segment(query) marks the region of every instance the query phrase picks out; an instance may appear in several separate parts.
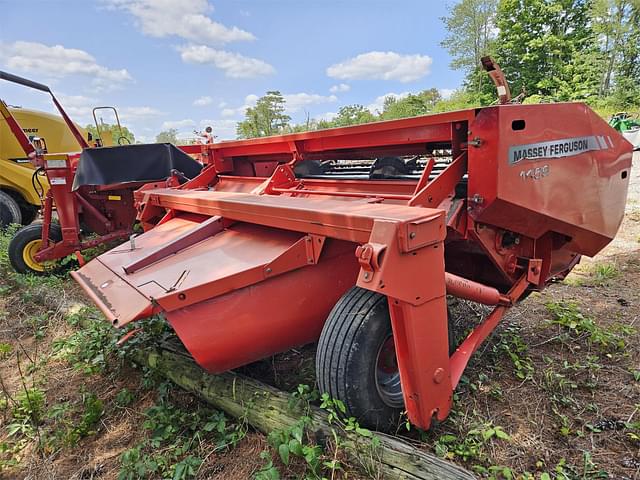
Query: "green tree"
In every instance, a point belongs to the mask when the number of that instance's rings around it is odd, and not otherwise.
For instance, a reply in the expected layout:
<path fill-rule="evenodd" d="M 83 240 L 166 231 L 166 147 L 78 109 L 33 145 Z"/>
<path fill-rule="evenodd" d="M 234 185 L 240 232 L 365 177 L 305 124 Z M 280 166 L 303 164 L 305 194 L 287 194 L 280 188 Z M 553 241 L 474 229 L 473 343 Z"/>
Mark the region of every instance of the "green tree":
<path fill-rule="evenodd" d="M 615 71 L 615 87 L 613 93 L 613 102 L 627 110 L 631 106 L 640 106 L 640 5 L 637 1 L 632 14 L 630 16 L 629 23 L 632 27 L 627 37 L 627 41 L 622 45 L 622 54 L 621 59 Z"/>
<path fill-rule="evenodd" d="M 100 126 L 100 131 L 102 135 L 103 143 L 105 145 L 132 144 L 135 143 L 135 136 L 127 127 L 123 126 L 120 129 L 117 124 L 102 123 Z M 91 135 L 94 140 L 100 137 L 96 128 L 95 124 L 88 124 L 85 128 Z"/>
<path fill-rule="evenodd" d="M 237 136 L 240 138 L 248 138 L 269 136 L 284 132 L 289 128 L 290 116 L 285 113 L 285 99 L 279 91 L 268 91 L 263 97 L 259 98 L 254 107 L 247 108 L 245 114 L 245 120 L 238 122 L 236 129 Z"/>
<path fill-rule="evenodd" d="M 599 53 L 590 15 L 591 7 L 591 0 L 500 0 L 496 21 L 499 32 L 495 45 L 497 59 L 510 82 L 513 92 L 517 93 L 523 89 L 530 95 L 536 94 L 558 100 L 568 100 L 584 98 L 597 91 L 600 73 Z"/>
<path fill-rule="evenodd" d="M 480 105 L 478 95 L 463 88 L 455 91 L 453 93 L 449 98 L 440 100 L 434 107 L 433 113 L 437 113 L 446 112 L 481 106 Z"/>
<path fill-rule="evenodd" d="M 640 0 L 594 0 L 591 14 L 593 19 L 594 28 L 602 51 L 602 74 L 599 91 L 600 96 L 603 97 L 613 93 L 616 102 L 622 105 L 639 103 L 640 84 Z"/>
<path fill-rule="evenodd" d="M 355 104 L 341 107 L 339 110 L 337 115 L 332 122 L 333 126 L 338 127 L 353 125 L 372 122 L 377 120 L 376 116 L 370 112 L 364 105 Z"/>
<path fill-rule="evenodd" d="M 380 119 L 385 120 L 410 117 L 432 113 L 436 105 L 442 98 L 439 92 L 435 87 L 416 94 L 410 94 L 404 98 L 398 99 L 394 97 L 385 97 L 383 110 L 380 115 Z"/>
<path fill-rule="evenodd" d="M 171 128 L 160 132 L 156 137 L 156 143 L 170 143 L 175 145 L 178 144 L 177 136 L 178 130 L 174 128 Z"/>
<path fill-rule="evenodd" d="M 447 35 L 441 43 L 442 47 L 448 51 L 452 58 L 450 65 L 452 69 L 462 69 L 466 74 L 466 82 L 468 87 L 477 93 L 481 91 L 483 85 L 486 81 L 486 75 L 482 70 L 480 64 L 480 57 L 491 54 L 492 44 L 495 37 L 495 16 L 498 0 L 462 0 L 451 8 L 450 15 L 441 18 L 447 31 Z"/>

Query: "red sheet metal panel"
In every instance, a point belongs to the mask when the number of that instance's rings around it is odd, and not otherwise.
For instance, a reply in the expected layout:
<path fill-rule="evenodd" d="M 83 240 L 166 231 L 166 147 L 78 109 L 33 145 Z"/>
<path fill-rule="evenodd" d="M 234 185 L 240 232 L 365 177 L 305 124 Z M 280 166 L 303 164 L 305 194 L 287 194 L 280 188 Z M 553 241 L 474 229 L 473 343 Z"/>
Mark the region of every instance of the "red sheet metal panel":
<path fill-rule="evenodd" d="M 362 243 L 367 241 L 375 219 L 398 222 L 406 222 L 441 215 L 438 210 L 383 203 L 371 203 L 366 200 L 346 201 L 329 198 L 303 198 L 269 195 L 260 195 L 210 191 L 159 189 L 146 192 L 148 203 L 170 209 L 206 215 L 221 215 L 226 218 L 302 232 L 324 234 L 335 238 Z"/>
<path fill-rule="evenodd" d="M 624 212 L 632 154 L 631 145 L 621 139 L 618 133 L 584 104 L 568 103 L 564 104 L 516 105 L 486 108 L 481 111 L 471 126 L 471 136 L 480 140 L 480 146 L 469 149 L 469 198 L 474 199 L 470 213 L 476 221 L 497 226 L 538 239 L 549 230 L 571 237 L 572 241 L 568 247 L 580 253 L 593 256 L 615 236 Z"/>
<path fill-rule="evenodd" d="M 353 253 L 353 246 L 340 241 L 327 247 L 322 261 L 312 267 L 299 269 L 210 299 L 166 314 L 167 319 L 195 359 L 202 367 L 213 373 L 219 373 L 316 340 L 331 309 L 343 293 L 353 285 L 359 268 Z"/>

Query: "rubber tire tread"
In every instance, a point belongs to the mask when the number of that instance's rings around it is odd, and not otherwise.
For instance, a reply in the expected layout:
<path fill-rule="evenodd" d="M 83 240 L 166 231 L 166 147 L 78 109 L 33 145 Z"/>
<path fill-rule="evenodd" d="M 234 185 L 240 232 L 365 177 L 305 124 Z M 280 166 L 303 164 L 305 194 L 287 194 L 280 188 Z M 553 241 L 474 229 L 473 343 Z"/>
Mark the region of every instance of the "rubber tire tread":
<path fill-rule="evenodd" d="M 22 214 L 19 206 L 15 199 L 10 195 L 4 191 L 0 191 L 0 209 L 4 210 L 3 214 L 0 218 L 0 230 L 6 227 L 10 224 L 22 224 Z M 2 219 L 5 218 L 5 213 L 8 213 L 7 220 L 6 224 Z"/>
<path fill-rule="evenodd" d="M 38 215 L 39 209 L 37 206 L 25 203 L 21 203 L 20 207 L 22 218 L 22 225 L 29 225 L 34 222 Z"/>
<path fill-rule="evenodd" d="M 350 362 L 361 361 L 369 366 L 376 361 L 377 352 L 370 344 L 368 349 L 360 348 L 355 357 L 353 355 L 355 342 L 374 341 L 375 345 L 391 333 L 391 329 L 386 296 L 375 292 L 357 287 L 353 287 L 343 295 L 331 311 L 321 334 L 316 355 L 316 368 L 318 385 L 321 392 L 341 401 L 345 404 L 347 417 L 355 417 L 362 426 L 383 430 L 390 430 L 396 427 L 403 408 L 394 408 L 383 403 L 371 378 L 349 378 L 349 371 Z M 381 319 L 372 317 L 373 312 L 381 307 L 386 315 Z M 357 387 L 358 395 L 347 391 L 347 384 Z M 367 398 L 354 398 L 369 392 Z M 384 324 L 373 325 L 381 320 Z M 381 337 L 376 340 L 372 335 Z"/>
<path fill-rule="evenodd" d="M 23 274 L 46 275 L 51 273 L 55 273 L 55 269 L 42 272 L 35 271 L 28 267 L 24 261 L 23 256 L 23 250 L 27 243 L 42 237 L 42 223 L 33 223 L 23 227 L 17 231 L 9 243 L 8 250 L 9 261 L 16 272 Z M 55 223 L 50 223 L 49 238 L 51 241 L 58 242 L 62 240 L 62 234 L 61 227 Z"/>
<path fill-rule="evenodd" d="M 367 300 L 371 295 L 376 293 L 357 287 L 352 287 L 339 301 L 330 313 L 320 338 L 318 346 L 319 358 L 324 360 L 324 364 L 320 365 L 320 369 L 316 364 L 316 370 L 324 373 L 323 385 L 327 387 L 326 391 L 333 398 L 345 398 L 339 395 L 339 391 L 330 367 L 338 360 L 342 351 L 340 343 L 336 344 L 336 339 L 344 338 L 346 330 L 350 327 L 348 322 L 344 321 L 343 316 L 346 310 L 348 314 L 355 311 L 359 311 L 359 306 L 363 303 L 361 299 Z"/>

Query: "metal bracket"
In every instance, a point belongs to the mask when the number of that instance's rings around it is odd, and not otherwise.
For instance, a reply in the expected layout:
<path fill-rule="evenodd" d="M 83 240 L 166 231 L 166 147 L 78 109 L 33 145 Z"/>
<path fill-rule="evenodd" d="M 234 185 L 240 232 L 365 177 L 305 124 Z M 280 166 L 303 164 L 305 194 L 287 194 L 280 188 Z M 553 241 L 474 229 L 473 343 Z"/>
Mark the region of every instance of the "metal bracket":
<path fill-rule="evenodd" d="M 368 283 L 373 277 L 372 273 L 380 269 L 383 254 L 386 248 L 386 245 L 378 243 L 366 243 L 368 244 L 361 245 L 356 248 L 355 254 L 361 267 L 364 271 L 363 280 Z"/>
<path fill-rule="evenodd" d="M 542 270 L 543 259 L 530 259 L 529 262 L 527 272 L 527 281 L 534 285 L 539 285 L 540 281 L 540 277 Z"/>

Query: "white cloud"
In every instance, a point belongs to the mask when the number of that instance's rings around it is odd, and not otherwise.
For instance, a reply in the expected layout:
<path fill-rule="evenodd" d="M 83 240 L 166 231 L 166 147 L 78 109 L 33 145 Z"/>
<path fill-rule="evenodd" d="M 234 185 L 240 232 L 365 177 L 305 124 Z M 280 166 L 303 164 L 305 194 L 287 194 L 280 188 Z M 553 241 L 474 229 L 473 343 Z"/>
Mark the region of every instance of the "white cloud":
<path fill-rule="evenodd" d="M 200 107 L 210 105 L 213 101 L 213 99 L 209 96 L 204 96 L 197 98 L 193 103 L 194 106 L 198 106 Z"/>
<path fill-rule="evenodd" d="M 209 64 L 219 69 L 223 70 L 226 76 L 232 78 L 251 78 L 268 75 L 275 73 L 275 69 L 269 64 L 261 60 L 254 58 L 246 57 L 237 53 L 214 49 L 204 45 L 190 45 L 177 48 L 181 53 L 182 60 L 187 63 L 198 64 Z"/>
<path fill-rule="evenodd" d="M 71 95 L 59 94 L 57 97 L 64 109 L 73 121 L 79 124 L 84 125 L 88 123 L 93 123 L 92 109 L 100 103 L 98 99 L 80 95 Z M 58 114 L 57 108 L 54 113 Z"/>
<path fill-rule="evenodd" d="M 127 11 L 136 18 L 137 25 L 146 36 L 158 37 L 177 36 L 189 41 L 211 45 L 223 45 L 230 42 L 255 40 L 254 35 L 237 27 L 228 27 L 211 19 L 208 15 L 213 12 L 213 7 L 205 0 L 106 0 L 107 5 L 113 8 Z"/>
<path fill-rule="evenodd" d="M 236 116 L 240 113 L 244 113 L 245 109 L 244 107 L 240 107 L 235 109 L 233 108 L 225 108 L 221 110 L 221 116 L 227 118 Z"/>
<path fill-rule="evenodd" d="M 132 79 L 130 75 L 126 69 L 110 69 L 97 63 L 96 59 L 86 51 L 57 45 L 51 46 L 35 42 L 16 41 L 12 43 L 0 43 L 0 60 L 11 70 L 47 75 L 56 78 L 61 78 L 72 75 L 80 75 L 91 77 L 94 87 L 104 89 L 112 88 Z"/>
<path fill-rule="evenodd" d="M 218 105 L 219 108 L 223 108 L 227 106 L 227 102 L 223 101 L 221 101 Z"/>
<path fill-rule="evenodd" d="M 147 121 L 148 120 L 165 114 L 161 111 L 156 109 L 148 106 L 128 106 L 130 107 L 117 108 L 119 115 L 121 120 L 130 122 L 134 121 L 143 120 Z"/>
<path fill-rule="evenodd" d="M 246 109 L 255 106 L 259 97 L 254 94 L 250 94 L 245 97 L 244 103 L 242 106 L 235 108 L 228 107 L 221 110 L 221 116 L 226 118 L 235 117 L 240 117 L 244 115 L 246 111 Z M 226 107 L 227 103 L 223 102 L 224 105 L 219 105 L 222 107 Z"/>
<path fill-rule="evenodd" d="M 342 83 L 335 85 L 331 86 L 329 90 L 332 93 L 336 93 L 347 92 L 351 89 L 350 85 L 343 83 Z"/>
<path fill-rule="evenodd" d="M 431 57 L 417 54 L 411 55 L 405 55 L 394 52 L 387 52 L 374 51 L 358 55 L 343 62 L 329 66 L 326 72 L 329 77 L 346 80 L 367 79 L 397 80 L 404 83 L 417 80 L 429 74 L 432 61 Z"/>
<path fill-rule="evenodd" d="M 259 98 L 259 96 L 255 94 L 250 94 L 245 97 L 245 106 L 255 106 L 256 103 Z"/>
<path fill-rule="evenodd" d="M 283 96 L 285 100 L 285 108 L 288 113 L 294 113 L 302 109 L 307 106 L 328 103 L 336 102 L 338 98 L 334 95 L 324 96 L 316 94 L 302 93 L 297 93 L 293 94 L 284 94 Z"/>
<path fill-rule="evenodd" d="M 161 125 L 162 130 L 175 129 L 181 129 L 194 127 L 197 123 L 191 119 L 182 119 L 184 120 L 171 121 L 167 121 L 163 122 L 162 127 Z"/>
<path fill-rule="evenodd" d="M 67 95 L 62 93 L 57 96 L 60 102 L 73 121 L 81 125 L 94 124 L 92 112 L 93 108 L 104 104 L 103 99 L 78 95 Z M 147 122 L 165 113 L 149 106 L 131 106 L 121 107 L 115 106 L 119 118 L 123 126 L 134 127 L 131 125 L 138 122 Z M 111 110 L 101 110 L 96 112 L 96 116 L 98 120 L 110 124 L 116 124 L 115 116 Z M 56 108 L 52 106 L 47 109 L 55 114 L 59 114 Z M 136 131 L 145 128 L 143 123 L 133 130 Z"/>
<path fill-rule="evenodd" d="M 315 116 L 316 120 L 318 120 L 331 121 L 337 117 L 337 113 L 335 112 L 328 112 Z"/>
<path fill-rule="evenodd" d="M 397 93 L 389 92 L 389 93 L 379 96 L 370 104 L 367 107 L 368 110 L 375 114 L 382 112 L 384 105 L 385 100 L 388 96 L 399 100 L 408 96 L 412 92 L 405 92 Z"/>
<path fill-rule="evenodd" d="M 438 90 L 443 99 L 447 99 L 451 97 L 452 95 L 456 90 L 457 89 L 440 88 Z"/>

